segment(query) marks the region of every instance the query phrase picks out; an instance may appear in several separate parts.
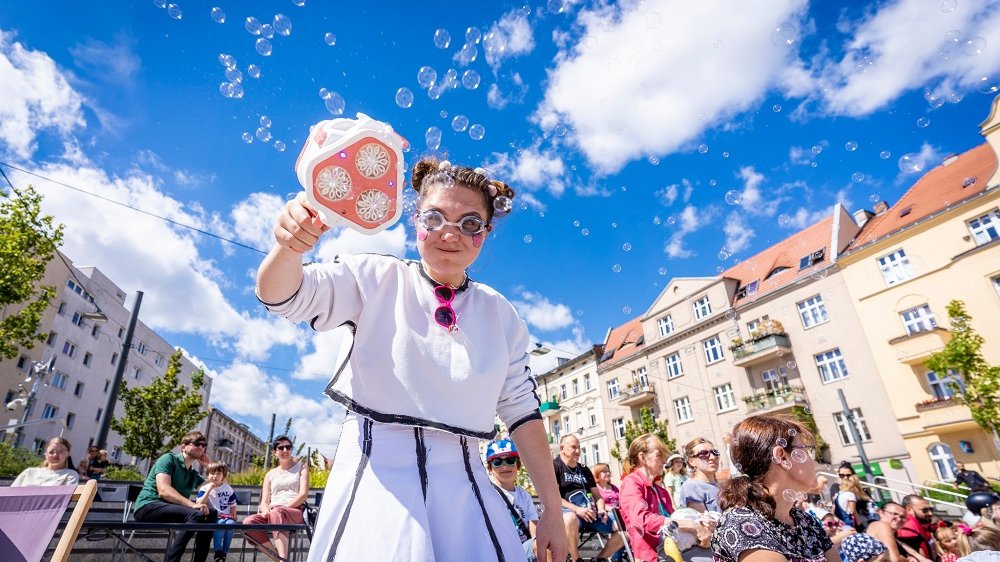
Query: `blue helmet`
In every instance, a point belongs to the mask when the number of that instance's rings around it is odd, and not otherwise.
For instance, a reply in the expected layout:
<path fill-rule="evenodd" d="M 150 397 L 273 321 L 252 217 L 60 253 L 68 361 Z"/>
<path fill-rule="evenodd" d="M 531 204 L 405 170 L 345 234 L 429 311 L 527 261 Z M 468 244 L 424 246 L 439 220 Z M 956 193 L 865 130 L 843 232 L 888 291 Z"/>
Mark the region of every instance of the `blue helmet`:
<path fill-rule="evenodd" d="M 508 438 L 502 439 L 490 442 L 486 450 L 486 461 L 488 462 L 498 456 L 507 456 L 520 457 L 513 442 Z"/>

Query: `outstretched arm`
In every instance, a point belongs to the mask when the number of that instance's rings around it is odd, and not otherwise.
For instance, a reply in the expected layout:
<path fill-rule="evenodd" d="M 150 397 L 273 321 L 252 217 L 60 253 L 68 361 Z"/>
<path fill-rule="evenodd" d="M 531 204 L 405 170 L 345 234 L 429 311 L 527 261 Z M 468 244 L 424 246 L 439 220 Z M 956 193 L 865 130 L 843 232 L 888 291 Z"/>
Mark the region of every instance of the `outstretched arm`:
<path fill-rule="evenodd" d="M 260 299 L 268 303 L 282 302 L 294 294 L 302 283 L 302 254 L 313 249 L 319 238 L 328 228 L 320 220 L 317 214 L 306 200 L 305 193 L 300 193 L 296 198 L 286 204 L 278 215 L 274 232 L 276 243 L 263 261 L 258 271 L 257 280 L 257 292 Z"/>
<path fill-rule="evenodd" d="M 562 518 L 562 503 L 551 460 L 547 437 L 542 420 L 535 419 L 528 421 L 517 427 L 511 435 L 523 463 L 534 485 L 543 509 L 537 529 L 537 551 L 543 554 L 547 548 L 551 554 L 551 560 L 560 561 L 567 559 L 568 549 Z"/>

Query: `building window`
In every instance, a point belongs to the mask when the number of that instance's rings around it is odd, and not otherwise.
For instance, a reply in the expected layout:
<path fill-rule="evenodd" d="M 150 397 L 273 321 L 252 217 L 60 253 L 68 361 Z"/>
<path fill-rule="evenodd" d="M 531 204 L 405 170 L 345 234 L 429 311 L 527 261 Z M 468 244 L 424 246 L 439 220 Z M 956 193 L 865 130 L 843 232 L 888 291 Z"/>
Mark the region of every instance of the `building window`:
<path fill-rule="evenodd" d="M 942 443 L 937 443 L 928 447 L 928 454 L 939 480 L 951 482 L 955 480 L 956 465 L 956 461 L 949 446 Z"/>
<path fill-rule="evenodd" d="M 991 280 L 995 290 L 1000 294 L 1000 276 L 996 276 L 998 277 L 993 277 Z"/>
<path fill-rule="evenodd" d="M 855 445 L 854 440 L 846 421 L 843 412 L 835 412 L 833 415 L 840 437 L 842 445 Z M 853 408 L 851 411 L 855 427 L 863 442 L 867 442 L 871 440 L 871 435 L 868 429 L 860 408 Z"/>
<path fill-rule="evenodd" d="M 64 315 L 66 312 L 66 308 L 67 306 L 65 302 L 60 302 L 59 307 L 58 305 L 57 313 L 60 315 Z"/>
<path fill-rule="evenodd" d="M 933 371 L 928 371 L 925 376 L 932 395 L 938 400 L 942 400 L 954 397 L 957 391 L 964 392 L 964 381 L 959 373 L 951 370 L 947 376 L 941 376 Z"/>
<path fill-rule="evenodd" d="M 647 372 L 647 368 L 643 366 L 637 369 L 632 371 L 633 382 L 634 381 L 642 388 L 648 388 L 649 384 Z"/>
<path fill-rule="evenodd" d="M 95 421 L 101 421 L 103 410 L 102 408 L 98 408 L 96 412 Z"/>
<path fill-rule="evenodd" d="M 155 365 L 158 367 L 162 366 L 164 359 L 163 355 L 159 354 L 157 354 L 154 360 Z"/>
<path fill-rule="evenodd" d="M 713 388 L 713 390 L 718 411 L 719 413 L 735 409 L 736 407 L 736 403 L 734 394 L 731 383 L 727 383 Z"/>
<path fill-rule="evenodd" d="M 46 341 L 46 344 L 50 346 L 54 346 L 55 343 L 57 338 L 57 333 L 53 331 L 48 334 Z"/>
<path fill-rule="evenodd" d="M 696 319 L 703 319 L 711 314 L 711 308 L 708 295 L 707 295 L 693 302 L 694 315 Z"/>
<path fill-rule="evenodd" d="M 563 425 L 566 432 L 571 434 L 572 430 L 570 422 L 570 418 L 568 415 L 563 417 Z"/>
<path fill-rule="evenodd" d="M 597 417 L 596 412 L 594 408 L 588 408 L 588 412 L 590 427 L 597 427 Z"/>
<path fill-rule="evenodd" d="M 53 375 L 51 383 L 51 386 L 61 389 L 65 389 L 66 385 L 68 381 L 68 376 L 62 372 L 56 371 Z"/>
<path fill-rule="evenodd" d="M 568 396 L 566 383 L 560 385 L 560 399 L 562 400 L 566 400 Z"/>
<path fill-rule="evenodd" d="M 111 357 L 111 364 L 114 365 L 117 363 L 118 358 L 119 354 L 116 352 L 114 352 Z"/>
<path fill-rule="evenodd" d="M 821 379 L 822 383 L 827 383 L 845 378 L 849 375 L 839 348 L 834 349 L 814 356 Z"/>
<path fill-rule="evenodd" d="M 601 462 L 600 449 L 598 444 L 592 444 L 592 459 L 595 465 Z"/>
<path fill-rule="evenodd" d="M 608 381 L 607 385 L 608 387 L 609 397 L 612 401 L 619 397 L 619 386 L 617 378 L 615 378 Z"/>
<path fill-rule="evenodd" d="M 110 386 L 110 380 L 106 379 L 103 391 L 106 395 L 107 394 Z"/>
<path fill-rule="evenodd" d="M 75 421 L 75 418 L 76 414 L 74 413 L 68 413 L 66 417 L 66 425 L 68 429 L 72 429 L 74 425 Z"/>
<path fill-rule="evenodd" d="M 92 359 L 93 355 L 89 352 L 85 352 L 82 362 L 84 366 L 88 366 L 89 367 L 92 361 Z"/>
<path fill-rule="evenodd" d="M 16 365 L 18 370 L 26 370 L 30 363 L 28 358 L 24 356 L 20 356 L 18 360 Z"/>
<path fill-rule="evenodd" d="M 901 248 L 898 250 L 885 256 L 878 258 L 878 263 L 887 286 L 891 286 L 914 277 L 915 273 L 904 250 Z"/>
<path fill-rule="evenodd" d="M 821 295 L 816 295 L 796 304 L 798 309 L 802 323 L 804 328 L 809 328 L 827 322 L 829 318 Z"/>
<path fill-rule="evenodd" d="M 133 367 L 133 377 L 135 380 L 139 380 L 141 375 L 141 369 L 138 367 Z"/>
<path fill-rule="evenodd" d="M 738 300 L 752 295 L 756 293 L 758 288 L 758 280 L 754 280 L 746 285 L 739 287 L 736 293 L 736 299 Z"/>
<path fill-rule="evenodd" d="M 145 355 L 146 351 L 146 344 L 141 341 L 137 344 L 136 348 L 137 352 L 142 355 Z"/>
<path fill-rule="evenodd" d="M 592 389 L 592 382 L 591 377 L 589 373 L 583 375 L 584 387 L 584 391 L 588 391 Z"/>
<path fill-rule="evenodd" d="M 668 315 L 662 318 L 658 319 L 657 324 L 658 329 L 660 337 L 666 336 L 673 332 L 675 328 L 673 323 L 672 316 L 668 314 Z"/>
<path fill-rule="evenodd" d="M 555 441 L 558 442 L 561 438 L 561 423 L 559 420 L 555 420 L 552 427 Z"/>
<path fill-rule="evenodd" d="M 46 403 L 43 409 L 41 417 L 43 419 L 48 419 L 55 418 L 58 412 L 58 408 L 51 404 Z"/>
<path fill-rule="evenodd" d="M 81 397 L 82 397 L 83 393 L 84 386 L 85 386 L 83 382 L 77 382 L 75 386 L 74 392 L 74 396 Z"/>
<path fill-rule="evenodd" d="M 101 329 L 99 324 L 95 323 L 92 327 L 91 332 L 92 337 L 96 338 L 100 335 Z"/>
<path fill-rule="evenodd" d="M 705 351 L 706 364 L 711 364 L 720 361 L 724 358 L 723 347 L 720 339 L 717 335 L 703 341 L 704 353 Z"/>
<path fill-rule="evenodd" d="M 586 447 L 582 447 L 580 448 L 581 452 L 581 455 L 580 462 L 586 466 L 591 464 L 588 461 L 588 451 Z"/>
<path fill-rule="evenodd" d="M 763 371 L 761 375 L 766 391 L 774 391 L 788 386 L 787 374 L 785 368 L 780 366 L 776 369 L 771 369 Z"/>
<path fill-rule="evenodd" d="M 968 221 L 968 227 L 975 240 L 977 245 L 982 245 L 1000 238 L 1000 210 L 994 209 L 986 214 L 977 218 Z"/>
<path fill-rule="evenodd" d="M 676 378 L 682 376 L 684 373 L 683 365 L 680 358 L 679 353 L 674 353 L 666 357 L 667 377 L 669 379 Z"/>
<path fill-rule="evenodd" d="M 908 336 L 918 333 L 931 330 L 937 327 L 936 319 L 928 304 L 925 304 L 920 306 L 906 310 L 900 313 L 901 318 Z"/>
<path fill-rule="evenodd" d="M 112 449 L 112 451 L 110 455 L 111 458 L 117 461 L 121 459 L 121 455 L 122 451 L 120 447 L 116 446 Z"/>
<path fill-rule="evenodd" d="M 73 324 L 77 326 L 82 326 L 83 322 L 83 317 L 81 313 L 77 311 L 73 313 L 72 320 L 71 319 L 72 324 Z"/>
<path fill-rule="evenodd" d="M 44 455 L 45 448 L 47 444 L 46 440 L 36 439 L 35 438 L 32 450 L 35 455 L 42 456 Z"/>
<path fill-rule="evenodd" d="M 124 327 L 119 327 L 118 334 L 118 339 L 122 339 L 125 331 Z"/>
<path fill-rule="evenodd" d="M 675 400 L 673 402 L 678 423 L 693 421 L 693 414 L 689 398 L 686 396 Z"/>
<path fill-rule="evenodd" d="M 575 396 L 579 394 L 579 383 L 578 379 L 573 379 L 571 383 L 573 395 Z"/>
<path fill-rule="evenodd" d="M 63 353 L 71 358 L 75 356 L 76 348 L 75 344 L 67 340 L 64 344 L 62 350 Z"/>
<path fill-rule="evenodd" d="M 625 438 L 625 429 L 626 425 L 624 419 L 620 417 L 612 420 L 613 429 L 615 438 L 619 440 Z"/>

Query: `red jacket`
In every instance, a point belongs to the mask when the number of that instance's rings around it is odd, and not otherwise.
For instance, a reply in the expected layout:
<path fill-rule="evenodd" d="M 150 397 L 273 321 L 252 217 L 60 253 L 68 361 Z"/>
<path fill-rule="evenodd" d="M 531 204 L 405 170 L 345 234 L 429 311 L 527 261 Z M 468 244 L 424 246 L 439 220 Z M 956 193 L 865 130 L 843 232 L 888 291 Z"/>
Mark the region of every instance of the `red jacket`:
<path fill-rule="evenodd" d="M 657 548 L 660 543 L 659 530 L 667 519 L 661 513 L 659 505 L 661 504 L 669 514 L 674 511 L 670 495 L 666 489 L 654 482 L 650 482 L 643 472 L 638 469 L 623 477 L 620 496 L 620 508 L 627 530 L 632 550 L 637 560 L 657 561 Z"/>
<path fill-rule="evenodd" d="M 936 554 L 932 551 L 930 544 L 934 538 L 929 529 L 919 523 L 913 515 L 908 513 L 904 526 L 896 531 L 896 539 L 917 550 L 924 556 L 933 560 Z"/>

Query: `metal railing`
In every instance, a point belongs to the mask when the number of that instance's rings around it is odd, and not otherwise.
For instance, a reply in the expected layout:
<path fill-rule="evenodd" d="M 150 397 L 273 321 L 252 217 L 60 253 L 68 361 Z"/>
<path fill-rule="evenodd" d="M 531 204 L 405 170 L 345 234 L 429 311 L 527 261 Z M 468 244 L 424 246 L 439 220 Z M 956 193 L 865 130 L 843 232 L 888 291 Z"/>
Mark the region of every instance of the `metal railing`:
<path fill-rule="evenodd" d="M 866 488 L 888 491 L 893 500 L 900 503 L 904 496 L 916 493 L 918 489 L 925 490 L 932 492 L 941 492 L 957 496 L 962 500 L 961 504 L 946 501 L 927 496 L 922 496 L 931 503 L 959 510 L 960 514 L 966 510 L 964 503 L 965 496 L 961 494 L 957 493 L 921 485 L 908 481 L 889 478 L 882 476 L 873 476 L 886 482 L 891 481 L 904 484 L 913 488 L 909 492 L 861 480 L 861 485 Z M 826 472 L 817 472 L 835 480 L 840 479 L 837 474 Z"/>

